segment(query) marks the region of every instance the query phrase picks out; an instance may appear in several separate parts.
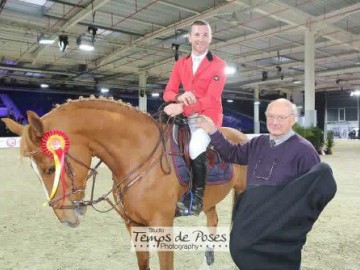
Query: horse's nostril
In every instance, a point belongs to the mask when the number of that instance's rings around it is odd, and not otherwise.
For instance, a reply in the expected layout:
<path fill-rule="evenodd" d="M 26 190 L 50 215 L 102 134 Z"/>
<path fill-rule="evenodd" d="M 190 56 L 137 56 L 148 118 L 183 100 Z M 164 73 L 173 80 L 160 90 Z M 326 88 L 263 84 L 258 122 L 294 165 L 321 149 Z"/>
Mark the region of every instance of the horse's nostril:
<path fill-rule="evenodd" d="M 75 212 L 78 217 L 83 216 L 84 216 L 87 210 L 87 207 L 85 206 L 77 208 L 76 208 Z"/>
<path fill-rule="evenodd" d="M 67 225 L 68 226 L 72 228 L 75 228 L 79 226 L 80 222 L 79 221 L 75 222 L 63 221 L 62 223 Z"/>

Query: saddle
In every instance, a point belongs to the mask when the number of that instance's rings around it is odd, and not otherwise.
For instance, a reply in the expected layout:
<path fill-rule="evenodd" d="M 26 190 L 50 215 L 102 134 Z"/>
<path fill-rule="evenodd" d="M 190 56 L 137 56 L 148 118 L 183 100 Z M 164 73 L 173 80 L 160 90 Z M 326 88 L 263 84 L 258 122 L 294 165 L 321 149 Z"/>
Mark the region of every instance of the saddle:
<path fill-rule="evenodd" d="M 189 153 L 189 145 L 191 134 L 186 116 L 180 115 L 170 119 L 165 113 L 161 113 L 159 117 L 160 121 L 164 123 L 174 123 L 170 139 L 170 144 L 169 155 L 171 156 L 179 182 L 183 185 L 188 185 L 191 180 L 191 161 Z M 225 163 L 213 147 L 209 145 L 206 152 L 207 153 L 208 167 L 208 175 L 207 184 L 209 185 L 226 183 L 232 178 L 233 172 L 233 166 L 229 163 Z M 171 102 L 160 105 L 159 112 L 163 111 L 163 108 Z"/>
<path fill-rule="evenodd" d="M 187 123 L 187 120 L 182 120 L 180 124 L 175 124 L 173 131 L 173 138 L 174 140 L 177 144 L 179 149 L 179 153 L 170 153 L 173 154 L 177 154 L 183 156 L 185 163 L 189 169 L 191 165 L 191 161 L 189 153 L 189 144 L 191 136 L 191 133 L 189 127 Z M 216 162 L 220 160 L 220 158 L 218 154 L 213 148 L 213 147 L 209 145 L 206 152 L 207 156 L 209 169 L 213 168 Z"/>

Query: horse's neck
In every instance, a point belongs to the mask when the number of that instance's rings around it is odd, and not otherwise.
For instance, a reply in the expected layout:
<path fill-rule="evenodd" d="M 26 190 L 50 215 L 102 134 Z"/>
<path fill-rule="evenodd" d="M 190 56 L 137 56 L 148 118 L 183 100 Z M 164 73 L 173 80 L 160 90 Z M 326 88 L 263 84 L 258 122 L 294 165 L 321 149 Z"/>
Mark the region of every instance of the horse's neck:
<path fill-rule="evenodd" d="M 155 123 L 150 117 L 135 111 L 127 114 L 121 114 L 110 112 L 98 113 L 92 116 L 89 114 L 90 118 L 86 125 L 86 131 L 89 141 L 90 150 L 108 166 L 115 175 L 122 175 L 130 169 L 142 162 L 155 146 L 159 134 Z"/>

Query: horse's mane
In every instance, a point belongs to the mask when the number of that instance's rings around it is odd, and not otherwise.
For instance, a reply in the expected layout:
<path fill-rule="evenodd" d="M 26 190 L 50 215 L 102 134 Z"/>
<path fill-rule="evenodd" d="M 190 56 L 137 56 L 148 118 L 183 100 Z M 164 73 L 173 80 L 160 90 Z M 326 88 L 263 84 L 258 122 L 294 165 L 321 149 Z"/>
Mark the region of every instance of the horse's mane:
<path fill-rule="evenodd" d="M 125 110 L 123 109 L 133 111 L 147 117 L 149 120 L 152 117 L 147 113 L 142 111 L 137 107 L 132 106 L 130 103 L 124 103 L 121 99 L 117 100 L 111 97 L 101 97 L 97 98 L 92 95 L 91 97 L 85 98 L 81 96 L 77 99 L 68 99 L 65 103 L 61 104 L 56 104 L 54 108 L 49 112 L 41 118 L 44 119 L 51 116 L 55 113 L 59 111 L 70 111 L 76 108 L 90 108 L 96 110 L 105 110 L 113 112 L 122 112 Z M 24 127 L 21 139 L 20 152 L 21 156 L 27 156 L 32 155 L 32 152 L 39 150 L 39 142 L 35 143 L 32 137 L 31 139 L 30 126 L 28 125 Z"/>
<path fill-rule="evenodd" d="M 147 113 L 142 111 L 137 107 L 132 106 L 130 103 L 125 103 L 120 99 L 116 100 L 112 97 L 103 97 L 101 96 L 97 98 L 93 95 L 89 96 L 91 97 L 85 98 L 81 96 L 77 99 L 68 99 L 65 103 L 61 104 L 57 104 L 54 109 L 44 116 L 48 116 L 55 112 L 65 110 L 63 111 L 72 110 L 75 108 L 87 108 L 91 107 L 91 109 L 99 110 L 118 111 L 125 109 L 131 110 L 139 113 L 144 115 L 151 116 Z"/>

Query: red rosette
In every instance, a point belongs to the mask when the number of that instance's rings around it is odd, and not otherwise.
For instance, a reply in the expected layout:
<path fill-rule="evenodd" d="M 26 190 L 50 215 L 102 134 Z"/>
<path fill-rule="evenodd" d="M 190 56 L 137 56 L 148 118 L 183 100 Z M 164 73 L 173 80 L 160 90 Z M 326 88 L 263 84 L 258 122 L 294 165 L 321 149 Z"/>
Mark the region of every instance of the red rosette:
<path fill-rule="evenodd" d="M 47 132 L 42 136 L 42 137 L 40 146 L 43 153 L 50 157 L 53 157 L 56 151 L 62 150 L 63 153 L 67 153 L 69 149 L 69 139 L 66 133 L 62 131 L 58 130 L 51 130 Z"/>

